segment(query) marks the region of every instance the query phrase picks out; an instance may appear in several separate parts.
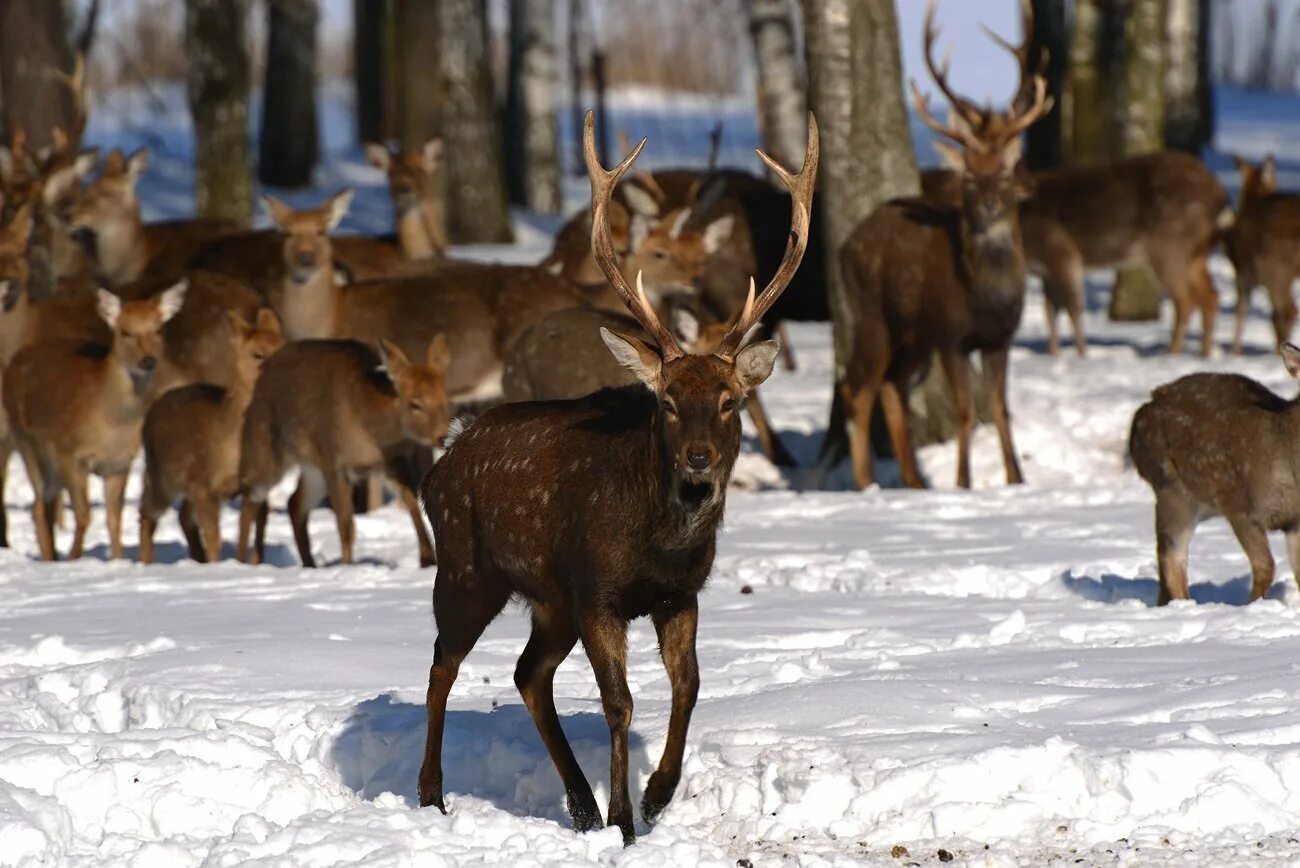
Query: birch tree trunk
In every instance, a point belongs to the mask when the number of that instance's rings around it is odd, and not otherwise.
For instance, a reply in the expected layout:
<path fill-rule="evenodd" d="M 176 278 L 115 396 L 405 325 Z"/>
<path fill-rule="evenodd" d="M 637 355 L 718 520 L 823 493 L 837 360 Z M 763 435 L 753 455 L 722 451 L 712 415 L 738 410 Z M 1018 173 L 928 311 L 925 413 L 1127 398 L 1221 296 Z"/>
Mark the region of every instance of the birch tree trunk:
<path fill-rule="evenodd" d="M 448 230 L 452 243 L 509 243 L 512 239 L 501 154 L 501 146 L 486 34 L 486 10 L 483 0 L 421 0 L 437 7 L 439 38 L 438 60 L 446 90 L 443 131 L 447 157 L 448 201 Z"/>
<path fill-rule="evenodd" d="M 50 143 L 51 130 L 58 125 L 67 131 L 74 116 L 74 101 L 69 89 L 49 72 L 56 70 L 68 73 L 72 68 L 72 53 L 68 42 L 63 3 L 50 0 L 0 0 L 0 103 L 3 107 L 4 134 L 7 141 L 20 129 L 26 136 L 28 145 L 36 150 Z"/>
<path fill-rule="evenodd" d="M 797 53 L 793 16 L 794 10 L 791 0 L 747 0 L 746 5 L 758 69 L 759 117 L 764 148 L 786 166 L 796 166 L 804 149 L 806 133 L 806 103 L 804 78 Z"/>
<path fill-rule="evenodd" d="M 1212 91 L 1209 82 L 1209 0 L 1167 0 L 1165 100 L 1165 138 L 1167 146 L 1198 155 L 1210 142 L 1213 131 Z"/>
<path fill-rule="evenodd" d="M 252 187 L 249 154 L 247 97 L 249 82 L 249 64 L 245 47 L 245 20 L 247 9 L 246 0 L 186 0 L 185 48 L 188 61 L 188 98 L 194 125 L 196 213 L 202 217 L 227 218 L 247 223 L 251 217 Z"/>
<path fill-rule="evenodd" d="M 509 9 L 510 56 L 507 101 L 506 163 L 509 175 L 511 200 L 532 210 L 544 213 L 558 213 L 561 208 L 557 105 L 559 71 L 556 47 L 556 8 L 554 0 L 510 0 Z"/>
<path fill-rule="evenodd" d="M 267 60 L 258 165 L 259 178 L 262 183 L 284 187 L 301 187 L 309 185 L 318 156 L 318 137 L 316 103 L 316 72 L 318 9 L 316 0 L 267 0 L 268 20 Z"/>

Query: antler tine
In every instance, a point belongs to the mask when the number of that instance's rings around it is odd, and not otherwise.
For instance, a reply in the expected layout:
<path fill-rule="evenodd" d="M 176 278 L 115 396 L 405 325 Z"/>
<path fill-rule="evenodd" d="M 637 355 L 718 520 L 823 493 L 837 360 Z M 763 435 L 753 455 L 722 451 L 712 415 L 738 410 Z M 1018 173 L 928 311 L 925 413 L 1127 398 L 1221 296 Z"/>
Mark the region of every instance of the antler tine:
<path fill-rule="evenodd" d="M 594 138 L 594 113 L 590 111 L 586 115 L 584 125 L 584 153 L 592 189 L 592 247 L 594 256 L 610 284 L 633 315 L 659 346 L 665 362 L 683 356 L 684 352 L 672 334 L 659 321 L 644 291 L 639 273 L 635 292 L 628 284 L 619 267 L 608 222 L 608 207 L 613 190 L 640 154 L 646 143 L 644 138 L 614 169 L 608 171 L 603 168 L 596 153 Z"/>
<path fill-rule="evenodd" d="M 59 81 L 68 89 L 73 99 L 75 115 L 71 129 L 65 133 L 68 149 L 75 149 L 79 144 L 88 121 L 89 109 L 86 94 L 86 71 L 85 56 L 80 53 L 75 55 L 73 70 L 70 74 L 56 68 L 47 68 L 47 74 Z"/>
<path fill-rule="evenodd" d="M 940 91 L 946 96 L 950 103 L 967 121 L 973 127 L 978 127 L 981 123 L 984 115 L 980 108 L 968 99 L 955 92 L 947 83 L 948 63 L 940 66 L 935 63 L 933 53 L 941 30 L 936 23 L 937 0 L 928 0 L 924 31 L 924 55 L 927 68 Z"/>
<path fill-rule="evenodd" d="M 1003 131 L 1002 142 L 1007 142 L 1021 134 L 1051 110 L 1054 104 L 1054 99 L 1047 94 L 1047 83 L 1044 77 L 1037 75 L 1032 78 L 1033 94 L 1032 101 L 1027 109 L 1017 115 L 1014 108 L 1006 126 Z"/>
<path fill-rule="evenodd" d="M 930 113 L 927 100 L 915 81 L 909 82 L 912 93 L 913 101 L 919 118 L 936 133 L 967 148 L 975 150 L 984 150 L 986 145 L 973 134 L 972 126 L 967 120 L 964 126 L 959 126 L 942 123 Z M 954 107 L 954 116 L 964 120 L 965 116 Z"/>
<path fill-rule="evenodd" d="M 1017 92 L 1011 103 L 1011 114 L 1022 114 L 1033 106 L 1034 76 L 1045 74 L 1051 56 L 1046 48 L 1039 49 L 1037 65 L 1033 63 L 1033 35 L 1035 19 L 1031 0 L 1021 0 L 1022 28 L 1022 37 L 1019 45 L 1014 44 L 982 23 L 980 27 L 993 42 L 1010 53 L 1017 61 L 1019 76 Z"/>
<path fill-rule="evenodd" d="M 732 361 L 748 331 L 764 316 L 788 285 L 799 267 L 807 247 L 813 199 L 820 153 L 818 125 L 811 111 L 808 116 L 807 148 L 802 169 L 797 175 L 791 174 L 774 159 L 761 150 L 757 151 L 759 157 L 791 192 L 791 229 L 784 257 L 774 276 L 759 296 L 755 295 L 755 283 L 751 277 L 747 300 L 740 316 L 719 345 L 714 354 Z"/>

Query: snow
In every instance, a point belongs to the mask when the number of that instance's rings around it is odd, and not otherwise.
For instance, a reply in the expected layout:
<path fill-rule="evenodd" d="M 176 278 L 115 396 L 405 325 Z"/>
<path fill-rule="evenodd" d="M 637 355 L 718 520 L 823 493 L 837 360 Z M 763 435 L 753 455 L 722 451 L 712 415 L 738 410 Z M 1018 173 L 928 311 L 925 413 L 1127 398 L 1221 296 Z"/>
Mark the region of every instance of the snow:
<path fill-rule="evenodd" d="M 633 866 L 846 865 L 1300 865 L 1300 593 L 1275 539 L 1280 576 L 1265 600 L 1248 606 L 1248 566 L 1228 527 L 1218 520 L 1202 526 L 1192 546 L 1192 601 L 1157 609 L 1150 491 L 1123 462 L 1129 419 L 1155 385 L 1198 369 L 1241 371 L 1288 395 L 1297 391 L 1273 353 L 1266 310 L 1253 310 L 1244 357 L 1164 356 L 1170 310 L 1161 324 L 1108 324 L 1105 276 L 1089 282 L 1089 358 L 1046 357 L 1041 295 L 1034 285 L 1013 359 L 1011 403 L 1027 486 L 1006 488 L 993 429 L 980 427 L 974 442 L 974 492 L 954 491 L 955 447 L 946 443 L 921 450 L 933 491 L 848 491 L 844 467 L 816 490 L 809 472 L 782 475 L 746 442 L 712 580 L 700 602 L 701 689 L 679 791 L 658 824 L 626 850 L 616 829 L 578 835 L 570 830 L 559 780 L 513 685 L 512 671 L 529 629 L 522 608 L 508 607 L 465 662 L 451 698 L 444 752 L 449 815 L 415 807 L 433 632 L 429 608 L 433 571 L 419 569 L 408 517 L 394 505 L 357 518 L 359 566 L 341 567 L 330 513 L 313 516 L 318 570 L 299 569 L 280 495 L 268 531 L 268 566 L 210 565 L 189 564 L 174 517 L 159 528 L 158 566 L 108 561 L 101 509 L 97 507 L 86 560 L 41 565 L 26 508 L 32 499 L 17 461 L 8 470 L 12 544 L 0 561 L 0 866 L 589 865 Z M 830 330 L 815 324 L 790 328 L 800 370 L 775 372 L 763 399 L 786 443 L 806 466 L 816 458 L 829 400 Z M 632 791 L 637 800 L 666 739 L 670 692 L 649 623 L 634 623 L 629 638 Z M 577 652 L 556 674 L 559 716 L 602 805 L 608 801 L 608 734 L 586 658 Z M 382 180 L 337 140 L 313 197 L 345 178 L 364 186 L 353 228 L 384 228 Z M 151 168 L 144 202 L 161 213 L 183 213 L 182 141 Z M 520 214 L 520 261 L 539 257 L 554 222 Z M 1247 142 L 1256 109 L 1247 105 L 1224 138 Z M 1226 314 L 1233 304 L 1230 269 L 1214 260 Z M 238 515 L 227 508 L 223 531 L 233 538 Z M 1216 336 L 1225 345 L 1232 321 L 1225 315 Z"/>

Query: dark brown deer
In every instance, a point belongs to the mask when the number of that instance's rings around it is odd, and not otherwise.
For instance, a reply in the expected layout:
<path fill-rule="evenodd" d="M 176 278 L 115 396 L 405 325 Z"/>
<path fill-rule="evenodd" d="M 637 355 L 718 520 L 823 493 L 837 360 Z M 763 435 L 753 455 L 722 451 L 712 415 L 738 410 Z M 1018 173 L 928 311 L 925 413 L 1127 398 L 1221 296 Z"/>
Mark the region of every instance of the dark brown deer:
<path fill-rule="evenodd" d="M 602 389 L 635 384 L 636 376 L 617 362 L 601 339 L 601 328 L 649 340 L 633 318 L 615 312 L 592 308 L 571 308 L 546 315 L 512 342 L 505 356 L 502 381 L 505 400 L 514 402 L 575 399 Z M 702 356 L 712 352 L 731 328 L 731 322 L 716 322 L 702 327 L 696 314 L 683 304 L 672 307 L 673 334 L 688 352 Z M 775 465 L 793 467 L 796 463 L 773 428 L 755 388 L 744 402 L 764 453 Z"/>
<path fill-rule="evenodd" d="M 1035 99 L 1024 112 L 997 113 L 955 93 L 932 56 L 937 35 L 933 0 L 926 16 L 925 53 L 932 76 L 962 121 L 945 126 L 932 116 L 913 81 L 914 100 L 921 120 L 960 148 L 941 147 L 942 155 L 962 177 L 961 204 L 955 207 L 919 198 L 892 201 L 875 210 L 853 232 L 841 250 L 841 268 L 858 327 L 841 390 L 853 427 L 850 443 L 856 485 L 866 488 L 874 479 L 869 433 L 875 401 L 881 402 L 905 485 L 923 487 L 909 430 L 907 391 L 937 351 L 952 388 L 957 409 L 959 486 L 970 486 L 969 451 L 974 413 L 970 385 L 970 352 L 979 351 L 1009 483 L 1021 483 L 1022 475 L 1014 447 L 1006 397 L 1009 348 L 1023 312 L 1025 272 L 1017 208 L 1026 194 L 1017 177 L 1021 133 L 1051 108 L 1044 78 L 1034 78 Z"/>
<path fill-rule="evenodd" d="M 565 785 L 570 815 L 579 831 L 600 826 L 599 808 L 560 726 L 553 698 L 553 673 L 581 638 L 595 674 L 611 736 L 611 793 L 607 822 L 620 828 L 626 843 L 635 839 L 628 787 L 628 734 L 633 699 L 626 680 L 626 628 L 632 617 L 651 616 L 674 693 L 664 754 L 641 802 L 642 817 L 653 823 L 679 784 L 686 733 L 700 683 L 695 648 L 699 593 L 711 571 L 729 478 L 740 447 L 739 402 L 770 374 L 778 349 L 772 341 L 742 346 L 742 339 L 788 284 L 804 253 L 818 157 L 817 129 L 810 116 L 808 150 L 802 173 L 792 176 L 761 154 L 791 190 L 794 207 L 785 263 L 757 299 L 752 291 L 742 316 L 711 355 L 688 355 L 658 319 L 642 287 L 633 290 L 619 268 L 607 219 L 612 188 L 638 157 L 644 141 L 612 171 L 604 171 L 595 153 L 592 114 L 588 113 L 583 135 L 592 187 L 592 247 L 609 282 L 654 342 L 605 331 L 602 336 L 614 355 L 645 385 L 602 391 L 580 400 L 502 405 L 483 414 L 458 437 L 424 482 L 423 497 L 439 553 L 433 607 L 438 631 L 428 693 L 428 739 L 419 781 L 420 804 L 444 809 L 441 753 L 446 701 L 461 663 L 488 624 L 515 594 L 531 605 L 533 632 L 516 668 L 515 681 Z"/>
<path fill-rule="evenodd" d="M 442 138 L 432 138 L 417 151 L 393 150 L 383 144 L 371 143 L 366 146 L 367 157 L 372 164 L 386 174 L 394 212 L 394 223 L 398 242 L 407 259 L 419 260 L 444 258 L 449 245 L 446 230 L 444 184 L 445 158 Z"/>
<path fill-rule="evenodd" d="M 1158 605 L 1189 598 L 1187 566 L 1189 546 L 1197 524 L 1218 514 L 1227 520 L 1250 561 L 1252 577 L 1251 602 L 1266 594 L 1274 578 L 1274 563 L 1267 536 L 1269 531 L 1284 530 L 1290 563 L 1300 578 L 1300 487 L 1295 470 L 1300 457 L 1300 400 L 1281 398 L 1253 380 L 1235 374 L 1195 373 L 1158 388 L 1133 417 L 1128 449 L 1137 471 L 1155 493 L 1155 525 L 1159 578 Z M 1300 347 L 1285 342 L 1280 349 L 1287 370 L 1294 377 L 1300 374 Z"/>
<path fill-rule="evenodd" d="M 1292 291 L 1293 282 L 1300 276 L 1300 195 L 1277 193 L 1276 167 L 1271 155 L 1257 167 L 1239 158 L 1237 164 L 1242 174 L 1242 183 L 1235 221 L 1227 234 L 1225 247 L 1236 271 L 1237 293 L 1236 316 L 1232 349 L 1234 353 L 1241 353 L 1244 324 L 1249 312 L 1250 298 L 1256 286 L 1263 286 L 1271 302 L 1273 327 L 1278 347 L 1287 341 L 1295 325 L 1297 310 Z"/>

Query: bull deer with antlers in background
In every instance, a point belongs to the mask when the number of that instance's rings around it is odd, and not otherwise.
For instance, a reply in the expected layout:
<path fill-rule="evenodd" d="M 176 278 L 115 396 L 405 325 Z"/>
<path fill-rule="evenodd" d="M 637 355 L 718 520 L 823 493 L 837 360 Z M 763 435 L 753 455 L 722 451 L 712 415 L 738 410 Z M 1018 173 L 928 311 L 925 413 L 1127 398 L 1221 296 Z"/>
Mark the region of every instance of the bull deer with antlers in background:
<path fill-rule="evenodd" d="M 436 538 L 438 569 L 433 595 L 437 632 L 427 700 L 429 728 L 419 786 L 421 804 L 444 809 L 441 752 L 447 698 L 463 659 L 513 594 L 529 601 L 533 633 L 516 667 L 515 681 L 563 781 L 570 813 L 579 831 L 601 825 L 595 798 L 561 728 L 553 697 L 553 674 L 580 638 L 592 663 L 611 736 L 611 791 L 607 822 L 620 828 L 627 843 L 635 838 L 628 786 L 628 734 L 633 699 L 626 680 L 626 629 L 631 618 L 651 616 L 672 686 L 672 709 L 664 754 L 644 793 L 641 816 L 652 823 L 671 798 L 679 782 L 685 737 L 700 683 L 695 650 L 697 596 L 709 577 L 724 509 L 727 484 L 741 444 L 740 402 L 771 373 L 778 347 L 771 341 L 742 345 L 744 336 L 788 285 L 805 252 L 818 155 L 817 129 L 811 115 L 804 169 L 794 176 L 759 152 L 792 192 L 791 230 L 783 264 L 760 296 L 751 290 L 741 318 L 709 355 L 688 355 L 655 314 L 639 279 L 634 290 L 620 270 L 609 224 L 610 194 L 644 147 L 644 140 L 613 171 L 605 171 L 595 154 L 593 114 L 587 114 L 583 143 L 592 186 L 592 247 L 607 280 L 654 342 L 603 331 L 609 350 L 643 383 L 568 401 L 509 404 L 487 411 L 460 435 L 425 480 L 422 498 Z"/>
<path fill-rule="evenodd" d="M 952 388 L 957 409 L 958 486 L 970 486 L 969 452 L 973 418 L 969 354 L 979 350 L 1009 483 L 1023 480 L 1013 441 L 1006 397 L 1009 349 L 1022 314 L 1025 288 L 1025 266 L 1018 211 L 1027 193 L 1016 174 L 1021 154 L 1020 134 L 1052 107 L 1042 76 L 1032 80 L 1034 100 L 1023 112 L 1000 113 L 981 107 L 954 91 L 947 81 L 947 69 L 934 63 L 935 2 L 930 0 L 925 27 L 925 56 L 931 75 L 952 106 L 957 121 L 946 125 L 934 118 L 914 81 L 911 86 L 918 114 L 929 127 L 958 146 L 936 143 L 944 159 L 961 176 L 961 203 L 953 205 L 917 198 L 891 201 L 878 208 L 855 229 L 841 250 L 841 268 L 858 327 L 842 389 L 853 424 L 851 448 L 856 485 L 868 487 L 874 480 L 869 433 L 876 399 L 880 399 L 905 485 L 922 487 L 909 429 L 907 391 L 936 351 Z"/>

